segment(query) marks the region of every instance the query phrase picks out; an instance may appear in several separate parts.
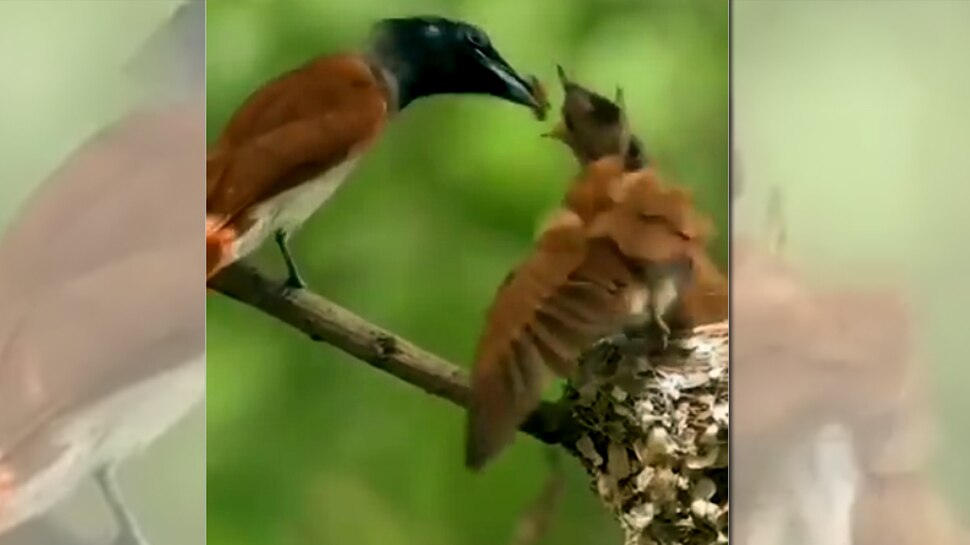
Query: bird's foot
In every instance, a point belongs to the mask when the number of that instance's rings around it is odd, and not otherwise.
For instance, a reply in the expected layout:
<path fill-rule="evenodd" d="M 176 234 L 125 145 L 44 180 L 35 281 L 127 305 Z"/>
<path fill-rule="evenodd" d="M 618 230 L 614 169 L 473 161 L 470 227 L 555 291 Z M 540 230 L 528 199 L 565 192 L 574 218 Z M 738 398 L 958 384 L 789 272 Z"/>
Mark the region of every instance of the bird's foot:
<path fill-rule="evenodd" d="M 278 230 L 275 235 L 275 239 L 282 256 L 287 272 L 287 278 L 283 285 L 285 290 L 290 291 L 306 289 L 306 284 L 300 274 L 290 251 L 288 241 L 289 235 L 286 231 Z"/>
<path fill-rule="evenodd" d="M 302 290 L 306 289 L 306 284 L 305 282 L 296 270 L 292 270 L 288 275 L 283 285 L 284 289 L 291 291 Z"/>

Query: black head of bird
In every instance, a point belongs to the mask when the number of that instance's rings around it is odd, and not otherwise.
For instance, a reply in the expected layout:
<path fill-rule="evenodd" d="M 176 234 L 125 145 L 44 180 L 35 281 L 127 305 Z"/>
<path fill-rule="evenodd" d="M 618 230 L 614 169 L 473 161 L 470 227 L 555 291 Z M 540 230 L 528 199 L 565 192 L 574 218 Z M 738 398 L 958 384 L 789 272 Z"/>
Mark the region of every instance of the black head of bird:
<path fill-rule="evenodd" d="M 417 99 L 440 94 L 474 94 L 489 95 L 528 107 L 539 114 L 545 108 L 533 82 L 516 72 L 493 46 L 490 37 L 480 28 L 471 24 L 439 17 L 386 18 L 376 24 L 372 32 L 372 52 L 383 67 L 393 74 L 397 87 L 398 106 L 402 108 Z"/>

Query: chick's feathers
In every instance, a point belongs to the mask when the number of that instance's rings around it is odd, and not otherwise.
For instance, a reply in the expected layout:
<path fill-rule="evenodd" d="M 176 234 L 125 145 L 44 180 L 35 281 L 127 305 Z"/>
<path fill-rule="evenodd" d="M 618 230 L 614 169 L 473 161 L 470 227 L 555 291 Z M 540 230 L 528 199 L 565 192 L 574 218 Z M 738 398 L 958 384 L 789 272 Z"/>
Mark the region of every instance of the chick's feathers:
<path fill-rule="evenodd" d="M 566 196 L 566 206 L 550 221 L 531 255 L 513 271 L 499 289 L 488 313 L 486 327 L 478 345 L 472 377 L 472 393 L 466 455 L 469 466 L 478 467 L 513 438 L 516 427 L 538 404 L 551 371 L 564 378 L 573 374 L 579 354 L 599 339 L 619 330 L 633 315 L 642 314 L 646 288 L 643 271 L 650 265 L 693 259 L 695 254 L 703 252 L 703 243 L 711 228 L 703 217 L 693 212 L 691 197 L 684 191 L 664 187 L 651 170 L 623 173 L 621 160 L 609 158 L 589 164 Z"/>

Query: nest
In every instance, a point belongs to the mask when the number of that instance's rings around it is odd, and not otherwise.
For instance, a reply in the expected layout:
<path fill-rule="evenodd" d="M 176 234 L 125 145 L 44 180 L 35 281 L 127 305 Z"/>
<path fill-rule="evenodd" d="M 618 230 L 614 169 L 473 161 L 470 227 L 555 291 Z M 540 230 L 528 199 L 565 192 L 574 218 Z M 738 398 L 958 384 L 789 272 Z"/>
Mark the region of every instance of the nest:
<path fill-rule="evenodd" d="M 726 321 L 693 329 L 689 336 L 672 339 L 671 344 L 658 354 L 646 347 L 631 349 L 611 341 L 602 342 L 581 358 L 581 375 L 567 386 L 564 396 L 572 409 L 572 416 L 580 431 L 572 446 L 591 478 L 593 489 L 617 517 L 625 533 L 625 545 L 694 545 L 728 543 L 729 325 Z"/>

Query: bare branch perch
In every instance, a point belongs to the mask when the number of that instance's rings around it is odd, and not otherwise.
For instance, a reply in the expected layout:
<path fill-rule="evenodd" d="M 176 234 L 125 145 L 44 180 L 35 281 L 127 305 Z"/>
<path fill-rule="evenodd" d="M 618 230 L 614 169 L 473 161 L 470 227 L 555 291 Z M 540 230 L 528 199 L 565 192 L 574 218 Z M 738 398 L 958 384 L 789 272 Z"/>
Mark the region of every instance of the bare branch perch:
<path fill-rule="evenodd" d="M 466 374 L 462 369 L 371 323 L 328 300 L 308 291 L 285 291 L 281 284 L 270 280 L 248 265 L 236 262 L 210 281 L 210 287 L 236 300 L 252 306 L 308 335 L 313 340 L 325 342 L 374 367 L 437 397 L 447 400 L 461 407 L 467 407 L 471 395 Z M 547 444 L 557 444 L 569 436 L 565 413 L 556 404 L 544 403 L 521 427 L 522 431 Z"/>
<path fill-rule="evenodd" d="M 728 324 L 724 322 L 696 328 L 685 337 L 672 339 L 675 349 L 646 361 L 647 348 L 617 352 L 614 345 L 600 343 L 580 360 L 581 375 L 568 385 L 560 403 L 543 403 L 520 429 L 546 444 L 559 445 L 578 457 L 592 480 L 592 488 L 614 514 L 626 534 L 626 545 L 708 545 L 727 542 Z M 287 291 L 245 264 L 236 263 L 211 280 L 210 287 L 282 321 L 424 391 L 465 408 L 471 396 L 465 373 L 457 366 L 423 350 L 408 341 L 374 325 L 318 295 L 304 291 Z M 554 505 L 561 485 L 555 478 L 540 503 Z M 553 507 L 542 506 L 537 526 L 546 526 Z"/>

